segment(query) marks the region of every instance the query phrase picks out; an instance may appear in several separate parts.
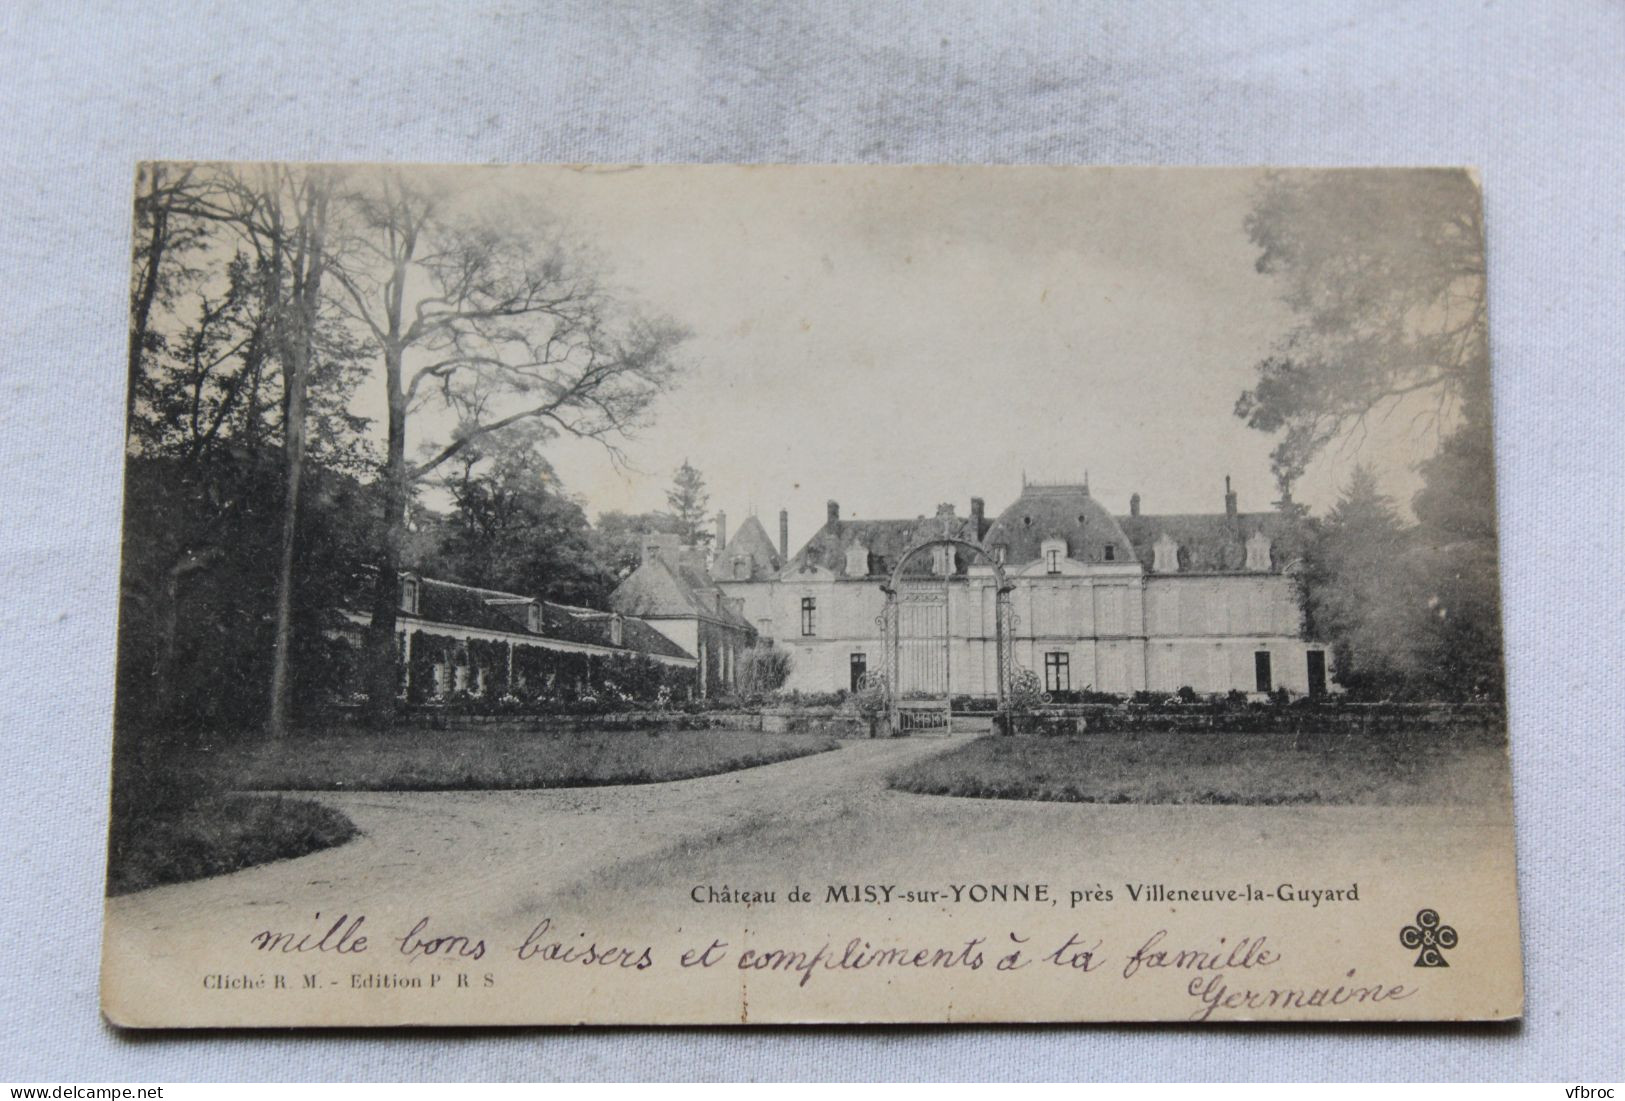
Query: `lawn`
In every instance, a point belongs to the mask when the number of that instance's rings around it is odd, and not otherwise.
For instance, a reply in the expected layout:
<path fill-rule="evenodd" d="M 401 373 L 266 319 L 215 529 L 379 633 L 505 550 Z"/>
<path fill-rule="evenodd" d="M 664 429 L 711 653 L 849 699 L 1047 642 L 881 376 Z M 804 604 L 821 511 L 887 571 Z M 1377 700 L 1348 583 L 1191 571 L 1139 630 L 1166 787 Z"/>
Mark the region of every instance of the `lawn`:
<path fill-rule="evenodd" d="M 518 789 L 645 783 L 692 778 L 777 762 L 837 748 L 837 740 L 814 736 L 727 730 L 538 733 L 409 729 L 383 733 L 342 729 L 270 742 L 257 735 L 217 736 L 203 747 L 172 752 L 145 773 L 134 764 L 136 753 L 122 753 L 110 848 L 107 890 L 111 896 L 221 874 L 342 844 L 358 832 L 346 815 L 312 800 L 267 793 L 285 791 Z"/>
<path fill-rule="evenodd" d="M 260 741 L 216 745 L 202 764 L 215 783 L 243 790 L 442 790 L 526 789 L 650 783 L 693 778 L 778 762 L 837 748 L 837 740 L 815 736 L 715 729 L 614 732 L 441 731 L 412 729 L 383 732 L 344 730 L 293 737 L 279 743 Z"/>
<path fill-rule="evenodd" d="M 118 895 L 162 885 L 229 873 L 250 866 L 303 855 L 346 842 L 357 833 L 354 824 L 341 812 L 307 800 L 261 795 L 230 794 L 205 796 L 183 806 L 116 819 L 111 833 L 107 894 Z"/>
<path fill-rule="evenodd" d="M 1151 804 L 1342 804 L 1371 805 L 1472 804 L 1505 799 L 1507 775 L 1504 748 L 1479 736 L 1365 737 L 1355 734 L 1138 732 L 1085 734 L 1067 737 L 987 737 L 892 775 L 891 788 L 922 794 L 1050 801 Z"/>

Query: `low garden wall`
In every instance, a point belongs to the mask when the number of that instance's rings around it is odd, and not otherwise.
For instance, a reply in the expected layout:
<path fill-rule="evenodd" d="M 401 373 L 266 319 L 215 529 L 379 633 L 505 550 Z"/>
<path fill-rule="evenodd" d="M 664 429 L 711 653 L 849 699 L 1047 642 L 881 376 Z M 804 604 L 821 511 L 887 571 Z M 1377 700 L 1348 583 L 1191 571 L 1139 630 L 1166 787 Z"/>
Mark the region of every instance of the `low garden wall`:
<path fill-rule="evenodd" d="M 1155 732 L 1230 733 L 1330 733 L 1354 735 L 1465 735 L 1499 739 L 1505 735 L 1504 708 L 1491 704 L 1380 704 L 1299 702 L 1285 705 L 1261 704 L 1236 705 L 1200 703 L 1186 705 L 1098 704 L 1051 705 L 1012 714 L 995 725 L 1001 733 L 1023 733 L 1055 736 L 1088 733 Z"/>
<path fill-rule="evenodd" d="M 497 731 L 510 730 L 516 733 L 545 732 L 683 730 L 729 729 L 763 730 L 761 713 L 742 711 L 717 711 L 693 713 L 649 710 L 590 714 L 495 715 L 439 713 L 425 707 L 408 713 L 411 720 L 431 729 L 458 730 L 476 729 Z"/>
<path fill-rule="evenodd" d="M 652 709 L 585 713 L 529 714 L 502 713 L 484 714 L 425 706 L 408 709 L 402 715 L 405 724 L 436 730 L 463 730 L 510 731 L 516 734 L 542 732 L 688 730 L 722 729 L 804 734 L 849 739 L 877 736 L 869 718 L 834 708 L 777 708 L 692 711 Z M 360 712 L 348 714 L 349 721 L 363 722 Z"/>
<path fill-rule="evenodd" d="M 1147 704 L 1131 702 L 1050 704 L 1031 709 L 986 715 L 997 733 L 1047 736 L 1147 732 L 1236 733 L 1314 733 L 1381 736 L 1452 736 L 1498 740 L 1505 736 L 1505 711 L 1499 704 L 1373 704 L 1300 700 L 1289 704 L 1204 702 Z M 442 730 L 510 730 L 514 733 L 731 729 L 815 735 L 847 739 L 887 736 L 885 715 L 869 716 L 843 706 L 815 705 L 611 710 L 599 707 L 583 712 L 529 713 L 506 711 L 486 713 L 423 704 L 403 711 L 404 723 Z M 956 717 L 983 716 L 982 709 L 955 709 Z M 363 716 L 356 710 L 342 716 L 359 723 Z"/>
<path fill-rule="evenodd" d="M 805 733 L 846 739 L 884 736 L 884 716 L 870 717 L 833 708 L 769 708 L 760 712 L 760 729 L 770 732 Z"/>

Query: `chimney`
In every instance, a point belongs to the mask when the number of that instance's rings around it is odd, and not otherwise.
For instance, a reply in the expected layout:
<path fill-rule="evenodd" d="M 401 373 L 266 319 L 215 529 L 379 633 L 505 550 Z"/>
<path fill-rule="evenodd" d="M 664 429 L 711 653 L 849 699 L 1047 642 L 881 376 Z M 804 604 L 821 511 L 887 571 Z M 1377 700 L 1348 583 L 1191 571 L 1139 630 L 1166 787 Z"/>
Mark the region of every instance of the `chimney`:
<path fill-rule="evenodd" d="M 719 551 L 727 545 L 727 519 L 725 511 L 719 510 L 716 515 L 716 547 Z"/>
<path fill-rule="evenodd" d="M 781 508 L 779 515 L 779 556 L 782 563 L 788 563 L 788 510 Z"/>
<path fill-rule="evenodd" d="M 837 524 L 840 519 L 840 508 L 838 502 L 830 499 L 827 503 L 827 524 L 832 525 Z"/>
<path fill-rule="evenodd" d="M 1231 479 L 1228 474 L 1225 479 L 1225 502 L 1226 516 L 1233 518 L 1238 515 L 1237 496 L 1231 487 Z"/>
<path fill-rule="evenodd" d="M 640 561 L 646 563 L 655 558 L 662 558 L 674 565 L 678 565 L 681 561 L 682 548 L 679 535 L 667 533 L 647 533 L 642 536 L 640 543 L 641 552 Z"/>
<path fill-rule="evenodd" d="M 1137 491 L 1131 495 L 1130 502 L 1130 515 L 1137 518 L 1141 513 L 1141 498 Z"/>
<path fill-rule="evenodd" d="M 979 541 L 985 533 L 985 503 L 982 497 L 971 497 L 970 502 L 970 519 L 974 538 Z"/>

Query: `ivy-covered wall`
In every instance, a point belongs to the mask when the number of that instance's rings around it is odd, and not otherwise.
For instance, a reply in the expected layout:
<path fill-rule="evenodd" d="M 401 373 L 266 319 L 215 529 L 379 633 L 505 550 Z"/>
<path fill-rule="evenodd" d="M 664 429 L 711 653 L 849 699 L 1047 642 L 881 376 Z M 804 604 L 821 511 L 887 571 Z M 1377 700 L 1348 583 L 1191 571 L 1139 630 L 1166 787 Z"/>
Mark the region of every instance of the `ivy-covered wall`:
<path fill-rule="evenodd" d="M 509 697 L 522 701 L 629 700 L 656 701 L 664 690 L 669 700 L 689 699 L 697 690 L 697 670 L 668 665 L 639 654 L 620 653 L 605 655 L 555 650 L 547 647 L 482 639 L 465 639 L 419 630 L 411 634 L 411 659 L 407 688 L 408 702 L 421 703 L 442 699 L 484 698 L 494 700 Z"/>

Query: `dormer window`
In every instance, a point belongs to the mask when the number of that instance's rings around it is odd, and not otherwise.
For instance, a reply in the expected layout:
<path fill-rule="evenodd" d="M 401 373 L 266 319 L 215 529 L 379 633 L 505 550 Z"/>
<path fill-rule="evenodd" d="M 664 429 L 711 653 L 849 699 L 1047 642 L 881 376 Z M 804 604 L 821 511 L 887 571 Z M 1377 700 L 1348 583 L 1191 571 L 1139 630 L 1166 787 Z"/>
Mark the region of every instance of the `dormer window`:
<path fill-rule="evenodd" d="M 530 632 L 538 634 L 544 633 L 544 620 L 543 609 L 540 603 L 534 602 L 527 607 L 527 625 Z"/>
<path fill-rule="evenodd" d="M 1179 573 L 1179 544 L 1165 532 L 1153 544 L 1154 563 L 1153 570 L 1159 573 Z"/>
<path fill-rule="evenodd" d="M 992 551 L 992 558 L 995 563 L 1002 566 L 1007 561 L 1008 545 L 1003 543 L 993 544 Z"/>
<path fill-rule="evenodd" d="M 745 556 L 735 555 L 732 561 L 733 575 L 734 580 L 749 580 L 751 571 L 751 560 Z"/>
<path fill-rule="evenodd" d="M 1265 572 L 1271 569 L 1271 541 L 1262 531 L 1258 531 L 1246 542 L 1246 569 L 1250 571 Z"/>
<path fill-rule="evenodd" d="M 869 552 L 861 543 L 854 543 L 846 550 L 846 574 L 850 577 L 866 577 L 869 572 Z"/>
<path fill-rule="evenodd" d="M 611 616 L 609 625 L 611 645 L 619 647 L 623 645 L 624 631 L 624 619 L 619 613 Z"/>
<path fill-rule="evenodd" d="M 1108 562 L 1115 561 L 1116 557 L 1116 549 L 1115 544 L 1108 543 L 1103 546 L 1103 560 Z"/>
<path fill-rule="evenodd" d="M 403 612 L 414 615 L 418 613 L 420 583 L 416 578 L 406 577 L 401 580 L 399 609 Z"/>
<path fill-rule="evenodd" d="M 1061 573 L 1061 562 L 1067 557 L 1068 551 L 1066 542 L 1062 539 L 1047 539 L 1042 542 L 1040 550 L 1041 558 L 1047 573 L 1052 575 Z"/>

